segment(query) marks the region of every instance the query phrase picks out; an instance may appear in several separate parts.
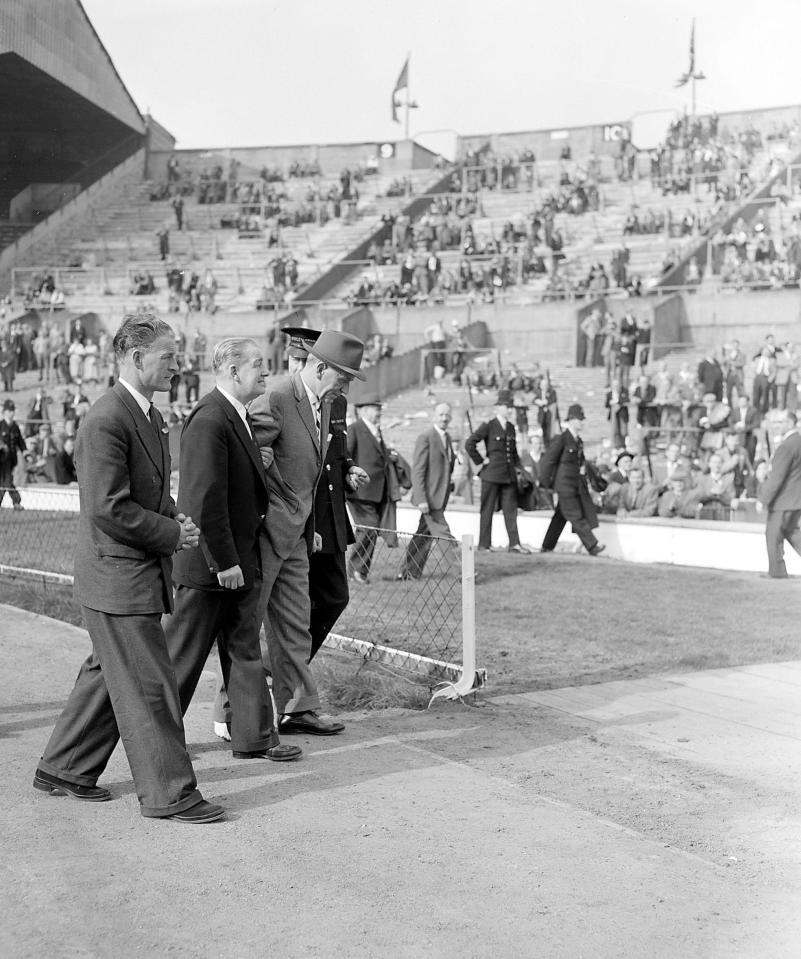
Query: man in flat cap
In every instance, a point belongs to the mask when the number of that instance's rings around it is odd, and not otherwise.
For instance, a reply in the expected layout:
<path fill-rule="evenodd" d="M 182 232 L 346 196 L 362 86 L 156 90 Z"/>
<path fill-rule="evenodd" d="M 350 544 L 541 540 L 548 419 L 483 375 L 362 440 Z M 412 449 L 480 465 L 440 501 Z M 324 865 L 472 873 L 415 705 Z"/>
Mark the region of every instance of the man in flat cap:
<path fill-rule="evenodd" d="M 541 552 L 552 552 L 567 521 L 571 522 L 573 530 L 591 555 L 598 556 L 606 547 L 599 543 L 593 532 L 599 525 L 595 508 L 590 495 L 587 478 L 587 467 L 580 433 L 585 417 L 583 409 L 579 404 L 573 404 L 568 409 L 565 430 L 551 441 L 541 463 L 541 481 L 543 486 L 554 489 L 558 495 L 558 503 L 542 544 Z"/>

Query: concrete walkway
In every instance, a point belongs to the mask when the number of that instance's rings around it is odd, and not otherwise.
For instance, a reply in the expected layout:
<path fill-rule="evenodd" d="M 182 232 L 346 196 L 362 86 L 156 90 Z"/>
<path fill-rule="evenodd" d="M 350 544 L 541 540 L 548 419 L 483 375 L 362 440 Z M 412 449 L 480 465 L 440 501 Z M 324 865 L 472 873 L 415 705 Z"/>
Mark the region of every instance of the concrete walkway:
<path fill-rule="evenodd" d="M 346 716 L 346 734 L 330 739 L 292 737 L 304 750 L 303 760 L 289 764 L 236 761 L 210 731 L 212 677 L 205 677 L 187 718 L 187 736 L 203 793 L 228 807 L 229 821 L 202 828 L 140 818 L 124 754 L 119 749 L 102 781 L 113 790 L 115 801 L 97 806 L 44 796 L 30 788 L 33 769 L 90 643 L 83 630 L 0 606 L 0 652 L 6 665 L 0 709 L 3 918 L 0 924 L 0 955 L 12 957 L 263 957 L 542 957 L 552 959 L 788 957 L 801 956 L 801 663 L 774 664 L 487 698 L 477 708 L 445 703 L 426 713 L 394 711 Z"/>

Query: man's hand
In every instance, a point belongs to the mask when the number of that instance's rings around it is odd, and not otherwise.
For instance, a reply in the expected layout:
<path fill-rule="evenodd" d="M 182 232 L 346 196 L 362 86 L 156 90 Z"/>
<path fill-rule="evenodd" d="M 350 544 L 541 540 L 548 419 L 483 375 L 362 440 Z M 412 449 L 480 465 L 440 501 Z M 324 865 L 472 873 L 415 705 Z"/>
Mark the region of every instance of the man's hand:
<path fill-rule="evenodd" d="M 226 589 L 236 589 L 244 586 L 244 579 L 242 571 L 239 564 L 227 570 L 219 572 L 217 576 L 218 581 L 221 586 Z"/>
<path fill-rule="evenodd" d="M 180 529 L 179 540 L 175 551 L 193 549 L 198 547 L 199 542 L 200 530 L 194 523 L 191 518 L 182 513 L 178 513 L 175 518 L 178 523 Z"/>
<path fill-rule="evenodd" d="M 393 448 L 389 448 L 389 459 L 393 462 L 397 462 L 398 458 L 398 452 Z"/>
<path fill-rule="evenodd" d="M 366 485 L 370 482 L 370 478 L 366 471 L 359 467 L 354 465 L 349 470 L 347 476 L 348 483 L 354 491 Z"/>
<path fill-rule="evenodd" d="M 321 551 L 323 543 L 322 542 L 322 536 L 318 532 L 314 532 L 313 535 L 312 553 L 315 553 Z"/>
<path fill-rule="evenodd" d="M 261 459 L 265 470 L 269 469 L 274 460 L 274 452 L 271 447 L 261 447 L 260 450 Z"/>
<path fill-rule="evenodd" d="M 426 503 L 422 503 L 419 507 L 421 514 L 426 515 L 430 512 L 429 505 Z"/>

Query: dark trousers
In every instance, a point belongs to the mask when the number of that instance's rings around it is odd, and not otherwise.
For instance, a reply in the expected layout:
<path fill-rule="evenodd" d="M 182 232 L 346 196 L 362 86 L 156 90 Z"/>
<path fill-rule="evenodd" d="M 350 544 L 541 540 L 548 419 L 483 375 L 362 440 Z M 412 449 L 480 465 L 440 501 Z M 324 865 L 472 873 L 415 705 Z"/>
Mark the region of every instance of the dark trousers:
<path fill-rule="evenodd" d="M 83 608 L 83 614 L 93 645 L 93 654 L 83 663 L 73 689 L 41 758 L 39 769 L 72 783 L 94 787 L 121 737 L 126 752 L 143 816 L 164 817 L 187 809 L 201 801 L 186 746 L 178 688 L 162 630 L 160 614 L 114 615 Z"/>
<path fill-rule="evenodd" d="M 784 545 L 785 539 L 800 556 L 801 554 L 801 530 L 798 525 L 801 520 L 801 510 L 769 510 L 766 525 L 766 538 L 769 566 L 769 576 L 783 578 L 787 576 L 787 572 L 784 560 Z"/>
<path fill-rule="evenodd" d="M 311 555 L 309 562 L 309 593 L 311 604 L 310 630 L 312 642 L 310 660 L 314 657 L 349 602 L 349 590 L 346 571 L 345 554 L 340 551 L 333 553 L 316 552 Z"/>
<path fill-rule="evenodd" d="M 589 522 L 584 514 L 579 494 L 560 493 L 557 506 L 542 543 L 541 549 L 546 552 L 554 549 L 568 520 L 574 532 L 588 551 L 598 545 L 598 541 L 593 532 Z"/>
<path fill-rule="evenodd" d="M 451 532 L 444 514 L 444 510 L 430 509 L 428 513 L 421 514 L 417 530 L 407 546 L 401 571 L 408 577 L 417 579 L 421 577 L 434 541 L 433 537 L 447 538 L 456 541 Z"/>
<path fill-rule="evenodd" d="M 760 374 L 755 375 L 753 383 L 752 404 L 764 417 L 770 407 L 771 384 L 766 374 Z"/>
<path fill-rule="evenodd" d="M 258 612 L 260 588 L 259 584 L 249 589 L 206 591 L 180 585 L 176 588 L 175 611 L 165 629 L 167 647 L 174 666 L 183 713 L 188 709 L 212 646 L 217 639 L 221 671 L 232 707 L 231 742 L 233 750 L 253 752 L 263 750 L 278 743 L 271 702 L 264 678 L 260 645 Z"/>
<path fill-rule="evenodd" d="M 15 505 L 21 503 L 21 497 L 13 482 L 13 466 L 7 465 L 5 461 L 0 467 L 0 503 L 1 505 L 7 491 L 11 500 Z"/>
<path fill-rule="evenodd" d="M 509 483 L 500 484 L 481 480 L 479 548 L 487 548 L 491 546 L 492 525 L 494 512 L 499 503 L 502 510 L 510 547 L 520 543 L 517 525 L 517 489 L 515 484 Z"/>
<path fill-rule="evenodd" d="M 366 577 L 369 575 L 374 551 L 377 539 L 377 533 L 375 528 L 379 527 L 383 510 L 383 504 L 364 501 L 350 500 L 349 505 L 354 525 L 363 526 L 368 528 L 355 530 L 355 542 L 348 554 L 348 564 L 351 572 L 357 572 Z"/>

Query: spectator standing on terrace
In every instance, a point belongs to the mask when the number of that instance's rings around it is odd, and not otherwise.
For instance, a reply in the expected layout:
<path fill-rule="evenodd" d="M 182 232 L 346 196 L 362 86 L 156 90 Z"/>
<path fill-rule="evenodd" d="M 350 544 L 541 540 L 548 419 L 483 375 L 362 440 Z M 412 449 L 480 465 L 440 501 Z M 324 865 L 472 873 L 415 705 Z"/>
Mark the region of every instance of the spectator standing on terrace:
<path fill-rule="evenodd" d="M 502 510 L 508 538 L 510 552 L 529 554 L 529 550 L 521 545 L 517 524 L 517 481 L 516 468 L 521 466 L 515 440 L 514 413 L 512 393 L 504 388 L 498 392 L 493 418 L 479 425 L 465 442 L 465 450 L 472 460 L 480 469 L 481 488 L 479 550 L 490 550 L 492 539 L 492 522 L 495 511 L 499 505 Z M 485 452 L 483 456 L 478 450 L 478 443 L 484 444 Z"/>
<path fill-rule="evenodd" d="M 172 610 L 171 565 L 174 552 L 197 549 L 200 531 L 190 518 L 178 513 L 169 494 L 170 458 L 161 418 L 151 402 L 155 391 L 167 391 L 175 365 L 172 328 L 148 314 L 128 315 L 113 340 L 121 380 L 92 407 L 79 434 L 77 454 L 81 507 L 75 567 L 75 589 L 93 646 L 40 760 L 34 779 L 35 789 L 90 802 L 109 801 L 112 793 L 96 784 L 120 739 L 124 745 L 143 815 L 196 823 L 210 822 L 223 816 L 223 808 L 202 800 L 186 747 L 177 682 L 164 637 L 160 616 Z"/>
<path fill-rule="evenodd" d="M 766 342 L 760 351 L 754 358 L 754 377 L 752 387 L 752 402 L 754 406 L 763 417 L 771 407 L 771 403 L 777 371 L 776 350 L 771 342 Z"/>
<path fill-rule="evenodd" d="M 17 361 L 15 353 L 9 344 L 7 340 L 0 340 L 0 375 L 2 375 L 3 385 L 4 392 L 13 392 Z"/>
<path fill-rule="evenodd" d="M 430 537 L 453 539 L 445 514 L 452 487 L 452 475 L 456 457 L 448 429 L 452 416 L 451 406 L 445 403 L 435 405 L 432 426 L 418 436 L 415 445 L 412 466 L 412 502 L 421 511 L 417 531 L 408 544 L 398 579 L 419 579 L 422 575 L 433 542 Z"/>
<path fill-rule="evenodd" d="M 596 340 L 601 329 L 601 316 L 600 312 L 597 308 L 593 308 L 587 316 L 581 321 L 580 330 L 583 335 L 584 341 L 583 359 L 581 365 L 585 367 L 592 367 L 596 365 Z"/>
<path fill-rule="evenodd" d="M 715 355 L 714 350 L 708 349 L 699 364 L 697 372 L 697 380 L 703 394 L 711 393 L 718 402 L 722 401 L 724 382 L 723 371 Z"/>
<path fill-rule="evenodd" d="M 15 510 L 22 510 L 21 498 L 14 483 L 14 471 L 17 465 L 18 455 L 25 453 L 26 448 L 19 425 L 14 421 L 15 405 L 12 400 L 6 399 L 3 403 L 0 425 L 0 506 L 7 491 Z"/>
<path fill-rule="evenodd" d="M 797 553 L 801 556 L 801 531 L 798 526 L 801 519 L 801 439 L 797 427 L 797 415 L 788 410 L 784 415 L 785 433 L 773 456 L 770 472 L 760 492 L 760 500 L 767 509 L 766 538 L 769 565 L 768 576 L 772 578 L 786 578 L 788 574 L 784 560 L 784 541 L 788 542 Z"/>
<path fill-rule="evenodd" d="M 618 364 L 620 340 L 617 323 L 608 311 L 604 318 L 604 325 L 601 332 L 602 340 L 601 353 L 604 363 L 607 389 L 611 386 L 612 379 L 616 374 Z"/>
<path fill-rule="evenodd" d="M 747 394 L 743 393 L 738 397 L 736 409 L 731 412 L 729 425 L 731 429 L 735 430 L 740 437 L 751 462 L 755 463 L 757 440 L 756 431 L 761 427 L 762 416 L 758 410 L 750 404 Z"/>
<path fill-rule="evenodd" d="M 171 204 L 173 208 L 176 220 L 177 229 L 182 232 L 183 226 L 183 220 L 184 202 L 182 197 L 179 193 L 176 197 L 174 197 Z"/>
<path fill-rule="evenodd" d="M 555 490 L 558 496 L 558 502 L 541 547 L 541 552 L 550 552 L 554 550 L 566 523 L 570 521 L 572 528 L 590 555 L 597 557 L 606 547 L 598 541 L 593 532 L 598 526 L 597 514 L 589 490 L 587 476 L 587 467 L 580 433 L 585 419 L 583 408 L 577 403 L 569 407 L 567 414 L 567 428 L 549 444 L 540 464 L 542 486 Z"/>

